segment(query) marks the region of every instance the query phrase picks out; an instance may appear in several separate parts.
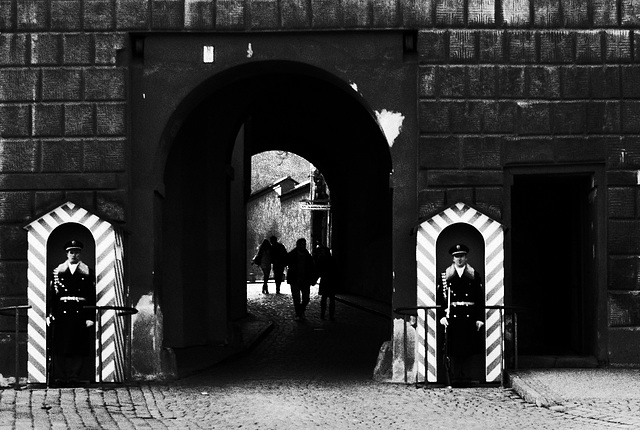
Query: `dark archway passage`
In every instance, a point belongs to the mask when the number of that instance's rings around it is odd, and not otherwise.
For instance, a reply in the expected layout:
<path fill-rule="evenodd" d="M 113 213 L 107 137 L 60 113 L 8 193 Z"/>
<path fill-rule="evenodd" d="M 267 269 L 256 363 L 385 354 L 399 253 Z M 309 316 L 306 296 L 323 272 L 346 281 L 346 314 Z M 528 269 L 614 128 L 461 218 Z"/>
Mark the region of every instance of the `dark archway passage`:
<path fill-rule="evenodd" d="M 391 203 L 388 178 L 391 168 L 389 148 L 377 124 L 349 87 L 313 69 L 285 63 L 269 63 L 231 70 L 197 90 L 199 100 L 185 116 L 170 146 L 164 177 L 164 193 L 159 199 L 161 224 L 158 275 L 164 311 L 164 346 L 170 348 L 187 348 L 233 341 L 226 324 L 246 314 L 245 252 L 246 234 L 244 204 L 249 193 L 250 156 L 269 149 L 294 152 L 307 159 L 322 171 L 332 192 L 333 220 L 333 250 L 341 275 L 341 290 L 389 302 L 392 294 L 391 231 Z"/>

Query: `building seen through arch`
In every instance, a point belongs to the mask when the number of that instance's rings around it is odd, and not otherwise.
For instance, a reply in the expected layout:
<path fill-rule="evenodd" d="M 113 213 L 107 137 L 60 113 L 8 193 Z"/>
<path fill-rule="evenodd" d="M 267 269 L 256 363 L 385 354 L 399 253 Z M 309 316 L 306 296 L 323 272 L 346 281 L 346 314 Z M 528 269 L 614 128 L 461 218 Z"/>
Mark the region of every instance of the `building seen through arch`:
<path fill-rule="evenodd" d="M 310 163 L 294 154 L 278 151 L 272 151 L 252 156 L 252 177 L 251 192 L 247 204 L 247 271 L 249 280 L 262 279 L 261 270 L 251 264 L 251 260 L 262 241 L 276 235 L 279 242 L 284 244 L 287 250 L 292 250 L 298 238 L 305 238 L 310 246 L 315 247 L 318 242 L 331 248 L 331 215 L 330 192 L 322 174 Z M 278 178 L 267 184 L 266 178 Z M 288 174 L 293 176 L 282 176 Z"/>

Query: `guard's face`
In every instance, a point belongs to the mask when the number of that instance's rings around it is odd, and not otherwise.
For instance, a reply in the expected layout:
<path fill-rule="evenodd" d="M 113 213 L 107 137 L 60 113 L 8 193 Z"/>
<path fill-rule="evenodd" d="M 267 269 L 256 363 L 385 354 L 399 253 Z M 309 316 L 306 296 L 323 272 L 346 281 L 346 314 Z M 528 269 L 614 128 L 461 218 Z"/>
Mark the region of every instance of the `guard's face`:
<path fill-rule="evenodd" d="M 67 251 L 67 256 L 68 262 L 74 264 L 80 262 L 80 258 L 81 254 L 80 250 L 76 249 L 72 249 Z"/>
<path fill-rule="evenodd" d="M 465 254 L 459 254 L 454 256 L 453 255 L 453 260 L 454 264 L 458 267 L 464 267 L 467 263 L 467 255 Z"/>

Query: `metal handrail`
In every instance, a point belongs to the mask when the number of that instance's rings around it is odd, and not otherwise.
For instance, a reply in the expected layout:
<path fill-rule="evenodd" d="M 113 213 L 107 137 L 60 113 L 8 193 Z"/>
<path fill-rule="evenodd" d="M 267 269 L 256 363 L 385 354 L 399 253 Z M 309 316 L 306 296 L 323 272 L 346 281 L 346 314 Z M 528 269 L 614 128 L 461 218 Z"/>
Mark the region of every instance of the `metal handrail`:
<path fill-rule="evenodd" d="M 10 316 L 15 315 L 15 331 L 14 335 L 15 351 L 15 379 L 14 388 L 18 390 L 19 384 L 19 343 L 18 339 L 19 333 L 19 311 L 25 309 L 30 309 L 33 307 L 30 305 L 19 305 L 13 306 L 0 308 L 0 315 L 6 316 Z M 7 312 L 13 312 L 11 313 L 5 313 Z"/>
<path fill-rule="evenodd" d="M 135 314 L 139 311 L 135 308 L 131 307 L 117 306 L 83 306 L 84 309 L 91 309 L 95 310 L 96 314 L 98 339 L 99 351 L 99 381 L 101 388 L 103 384 L 103 379 L 102 372 L 103 374 L 102 351 L 103 347 L 102 340 L 102 313 L 109 310 L 118 311 L 115 316 L 125 316 Z"/>
<path fill-rule="evenodd" d="M 504 315 L 505 311 L 509 311 L 513 313 L 514 318 L 513 322 L 514 326 L 514 368 L 518 370 L 518 345 L 517 310 L 524 310 L 520 307 L 497 305 L 484 305 L 483 309 L 489 309 L 500 310 L 501 344 L 501 350 L 503 355 L 500 360 L 501 370 L 501 385 L 503 385 L 504 371 L 504 353 L 505 349 L 504 332 L 501 331 L 504 324 Z M 441 308 L 441 304 L 433 306 L 401 307 L 394 309 L 394 313 L 404 316 L 404 331 L 403 335 L 404 357 L 404 376 L 405 384 L 408 383 L 408 373 L 406 360 L 407 354 L 407 316 L 417 316 L 417 310 L 428 310 Z M 416 371 L 416 378 L 415 385 L 418 386 L 418 374 Z"/>
<path fill-rule="evenodd" d="M 500 322 L 502 328 L 504 321 L 504 315 L 505 311 L 509 311 L 513 314 L 514 340 L 514 369 L 518 369 L 519 364 L 518 361 L 518 321 L 517 310 L 523 311 L 525 309 L 521 307 L 512 306 L 496 305 L 485 305 L 484 308 L 487 309 L 500 309 Z M 504 353 L 504 333 L 501 333 L 502 350 Z M 504 370 L 504 367 L 500 370 Z"/>
<path fill-rule="evenodd" d="M 406 361 L 407 353 L 407 324 L 406 316 L 417 316 L 417 310 L 427 310 L 441 308 L 441 305 L 436 305 L 434 306 L 428 306 L 406 307 L 402 307 L 394 309 L 394 313 L 398 314 L 403 315 L 404 322 L 403 329 L 403 341 L 404 363 L 404 379 L 406 385 L 408 382 L 408 373 Z M 416 371 L 415 383 L 416 387 L 419 382 L 417 381 L 418 375 Z M 416 314 L 410 314 L 407 312 L 412 312 L 413 310 Z"/>

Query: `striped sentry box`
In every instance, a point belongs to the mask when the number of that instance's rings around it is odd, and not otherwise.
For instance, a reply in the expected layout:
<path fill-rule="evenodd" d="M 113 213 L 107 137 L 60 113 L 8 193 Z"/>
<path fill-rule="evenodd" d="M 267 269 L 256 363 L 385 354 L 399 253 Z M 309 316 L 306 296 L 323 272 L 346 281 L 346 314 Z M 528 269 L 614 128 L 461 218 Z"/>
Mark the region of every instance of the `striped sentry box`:
<path fill-rule="evenodd" d="M 46 383 L 47 326 L 45 320 L 46 316 L 47 290 L 46 286 L 47 274 L 47 242 L 51 233 L 60 225 L 68 223 L 78 223 L 90 231 L 95 241 L 96 305 L 101 306 L 124 306 L 124 296 L 123 250 L 121 234 L 114 229 L 112 225 L 71 202 L 67 202 L 24 227 L 28 232 L 28 301 L 32 307 L 28 313 L 28 341 L 27 346 L 28 354 L 28 379 L 30 383 Z M 124 380 L 124 330 L 122 322 L 118 322 L 114 311 L 102 312 L 102 357 L 98 356 L 98 339 L 96 338 L 96 359 L 95 378 L 99 381 L 99 359 L 103 362 L 102 380 L 109 382 L 120 382 Z"/>
<path fill-rule="evenodd" d="M 421 223 L 417 232 L 416 254 L 417 264 L 417 306 L 436 306 L 436 246 L 439 235 L 448 226 L 458 223 L 466 223 L 476 228 L 484 238 L 485 246 L 485 266 L 481 272 L 485 274 L 485 303 L 489 306 L 504 305 L 504 230 L 501 224 L 463 203 L 457 203 L 439 214 Z M 417 372 L 417 381 L 437 382 L 437 326 L 435 310 L 421 310 L 418 315 L 416 350 Z M 505 323 L 501 322 L 499 309 L 486 310 L 485 375 L 487 383 L 500 380 L 503 367 L 502 335 Z"/>

